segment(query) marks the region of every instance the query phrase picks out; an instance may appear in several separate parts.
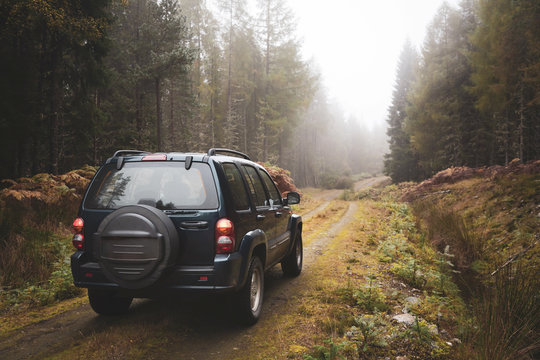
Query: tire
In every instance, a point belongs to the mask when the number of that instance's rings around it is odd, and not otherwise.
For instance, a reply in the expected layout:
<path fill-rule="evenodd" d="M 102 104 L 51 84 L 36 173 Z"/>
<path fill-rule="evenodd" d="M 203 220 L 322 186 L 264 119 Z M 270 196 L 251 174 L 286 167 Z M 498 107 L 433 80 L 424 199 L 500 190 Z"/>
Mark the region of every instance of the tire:
<path fill-rule="evenodd" d="M 281 263 L 282 270 L 285 276 L 292 277 L 296 277 L 301 273 L 303 262 L 303 246 L 302 242 L 301 233 L 297 232 L 295 239 L 294 247 L 291 252 Z"/>
<path fill-rule="evenodd" d="M 236 294 L 234 303 L 235 303 L 237 319 L 241 323 L 247 325 L 254 325 L 258 320 L 262 310 L 264 290 L 264 270 L 261 261 L 257 256 L 253 256 L 250 263 L 246 283 L 242 289 Z"/>
<path fill-rule="evenodd" d="M 140 289 L 149 287 L 159 280 L 165 270 L 174 264 L 178 254 L 179 240 L 177 231 L 172 221 L 161 210 L 145 205 L 130 205 L 118 209 L 108 215 L 100 224 L 97 232 L 94 236 L 94 253 L 105 276 L 112 282 L 128 289 Z"/>
<path fill-rule="evenodd" d="M 127 313 L 133 299 L 132 297 L 122 297 L 116 296 L 116 292 L 112 291 L 97 289 L 88 289 L 88 296 L 90 304 L 93 310 L 97 313 L 101 315 L 111 316 L 112 315 L 118 315 Z"/>

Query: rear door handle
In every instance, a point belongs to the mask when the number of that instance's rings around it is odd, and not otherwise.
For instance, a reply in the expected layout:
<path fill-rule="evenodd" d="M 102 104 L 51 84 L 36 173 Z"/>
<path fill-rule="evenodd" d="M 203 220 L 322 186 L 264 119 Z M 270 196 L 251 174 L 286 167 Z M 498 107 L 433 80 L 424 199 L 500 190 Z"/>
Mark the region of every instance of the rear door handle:
<path fill-rule="evenodd" d="M 181 228 L 188 229 L 204 229 L 208 228 L 208 222 L 206 221 L 185 221 L 180 223 Z"/>
<path fill-rule="evenodd" d="M 266 217 L 266 216 L 262 214 L 258 214 L 256 217 L 257 220 L 260 221 L 264 220 Z"/>

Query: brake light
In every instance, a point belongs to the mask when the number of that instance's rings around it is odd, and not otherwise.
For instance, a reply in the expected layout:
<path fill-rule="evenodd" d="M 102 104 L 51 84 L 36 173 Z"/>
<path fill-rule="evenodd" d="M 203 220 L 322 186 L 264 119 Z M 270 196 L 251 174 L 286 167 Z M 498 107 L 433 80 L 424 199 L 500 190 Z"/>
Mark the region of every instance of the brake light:
<path fill-rule="evenodd" d="M 145 155 L 142 159 L 142 161 L 163 161 L 167 159 L 167 158 L 166 154 L 148 154 L 150 155 Z"/>
<path fill-rule="evenodd" d="M 82 233 L 83 231 L 84 226 L 84 222 L 82 218 L 76 218 L 73 223 L 72 225 L 75 232 L 76 233 Z"/>
<path fill-rule="evenodd" d="M 230 253 L 234 251 L 235 236 L 233 223 L 229 219 L 223 218 L 216 223 L 215 237 L 216 239 L 216 254 L 223 254 Z"/>
<path fill-rule="evenodd" d="M 82 218 L 76 218 L 73 223 L 72 226 L 74 230 L 75 234 L 73 235 L 72 242 L 74 246 L 77 250 L 83 250 L 84 248 L 84 237 L 83 233 L 84 229 L 84 222 Z"/>

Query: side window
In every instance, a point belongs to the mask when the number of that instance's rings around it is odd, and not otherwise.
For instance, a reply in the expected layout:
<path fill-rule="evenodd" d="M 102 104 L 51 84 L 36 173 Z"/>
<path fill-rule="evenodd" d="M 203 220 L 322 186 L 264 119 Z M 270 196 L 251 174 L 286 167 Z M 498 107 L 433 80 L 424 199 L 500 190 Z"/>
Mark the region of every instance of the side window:
<path fill-rule="evenodd" d="M 256 169 L 250 166 L 243 165 L 243 168 L 245 172 L 247 178 L 250 185 L 249 187 L 255 201 L 255 205 L 259 207 L 260 206 L 268 206 L 268 204 L 264 188 L 259 176 L 258 175 Z"/>
<path fill-rule="evenodd" d="M 234 205 L 235 210 L 245 210 L 249 209 L 249 203 L 248 196 L 245 189 L 240 172 L 239 171 L 234 164 L 228 163 L 224 163 L 223 167 L 230 189 L 231 189 Z"/>
<path fill-rule="evenodd" d="M 271 204 L 269 205 L 280 205 L 281 203 L 281 196 L 276 187 L 272 179 L 271 178 L 265 171 L 259 170 L 259 172 L 264 182 L 269 193 L 271 200 Z"/>

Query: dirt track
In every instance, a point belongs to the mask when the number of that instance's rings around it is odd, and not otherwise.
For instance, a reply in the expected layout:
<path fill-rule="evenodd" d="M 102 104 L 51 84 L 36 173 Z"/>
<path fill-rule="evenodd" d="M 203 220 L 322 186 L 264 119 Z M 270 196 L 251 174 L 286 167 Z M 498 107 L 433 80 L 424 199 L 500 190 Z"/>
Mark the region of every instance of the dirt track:
<path fill-rule="evenodd" d="M 35 324 L 24 327 L 0 339 L 0 359 L 16 359 L 53 357 L 77 343 L 86 341 L 97 333 L 109 331 L 115 327 L 130 329 L 135 328 L 145 328 L 146 324 L 166 324 L 176 330 L 175 341 L 160 345 L 159 350 L 150 357 L 155 358 L 207 359 L 212 358 L 226 359 L 241 355 L 242 349 L 250 340 L 251 334 L 259 328 L 269 326 L 270 315 L 283 311 L 283 306 L 302 284 L 304 277 L 318 256 L 324 252 L 326 246 L 353 218 L 356 208 L 356 203 L 350 203 L 345 215 L 327 231 L 321 234 L 304 249 L 304 272 L 298 278 L 292 279 L 283 278 L 281 270 L 276 267 L 268 272 L 265 277 L 266 284 L 263 314 L 258 324 L 251 328 L 233 325 L 225 302 L 207 298 L 146 300 L 138 300 L 128 315 L 114 318 L 98 317 L 87 304 Z M 325 201 L 315 209 L 303 215 L 305 220 L 322 211 L 336 198 L 340 195 L 341 191 L 333 190 L 319 193 Z M 385 180 L 385 178 L 371 178 L 355 184 L 355 190 L 370 186 Z"/>

